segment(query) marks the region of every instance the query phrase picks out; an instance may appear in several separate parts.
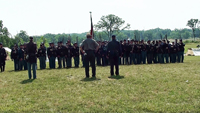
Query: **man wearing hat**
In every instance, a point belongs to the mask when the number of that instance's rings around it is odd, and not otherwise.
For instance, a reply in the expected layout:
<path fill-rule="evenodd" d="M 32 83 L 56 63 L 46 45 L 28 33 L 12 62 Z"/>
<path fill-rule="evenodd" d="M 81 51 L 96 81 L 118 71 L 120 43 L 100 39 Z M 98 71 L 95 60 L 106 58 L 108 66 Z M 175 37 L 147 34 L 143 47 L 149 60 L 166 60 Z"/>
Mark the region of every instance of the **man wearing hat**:
<path fill-rule="evenodd" d="M 112 37 L 112 41 L 108 43 L 108 49 L 107 47 L 108 57 L 110 61 L 110 72 L 111 76 L 114 76 L 114 65 L 116 70 L 115 74 L 118 75 L 119 75 L 119 64 L 118 59 L 121 55 L 122 52 L 121 45 L 117 40 L 116 42 L 116 37 L 114 34 Z"/>
<path fill-rule="evenodd" d="M 78 68 L 79 66 L 79 48 L 77 43 L 74 43 L 73 54 L 75 67 Z"/>
<path fill-rule="evenodd" d="M 0 64 L 1 72 L 4 72 L 5 70 L 5 62 L 7 55 L 5 49 L 4 50 L 3 45 L 0 41 Z"/>
<path fill-rule="evenodd" d="M 46 69 L 46 49 L 45 49 L 43 44 L 41 42 L 40 46 L 39 50 L 38 48 L 37 56 L 39 59 L 40 65 L 40 69 Z"/>
<path fill-rule="evenodd" d="M 57 53 L 56 49 L 54 45 L 54 43 L 50 43 L 49 42 L 50 46 L 51 47 L 47 48 L 47 53 L 49 61 L 49 68 L 51 69 L 55 69 L 56 65 L 55 67 L 56 63 L 55 65 L 55 60 Z"/>
<path fill-rule="evenodd" d="M 38 78 L 36 76 L 36 69 L 37 55 L 36 56 L 37 52 L 37 46 L 33 41 L 33 37 L 30 37 L 30 41 L 27 45 L 27 49 L 26 49 L 28 57 L 27 55 L 27 60 L 28 64 L 27 62 L 28 69 L 28 73 L 29 77 L 30 80 L 32 78 L 31 71 L 31 67 L 33 71 L 33 79 L 34 79 Z"/>
<path fill-rule="evenodd" d="M 20 54 L 18 54 L 19 62 L 19 70 L 23 70 L 24 66 L 24 47 L 21 43 L 18 53 Z"/>
<path fill-rule="evenodd" d="M 13 62 L 14 59 L 14 70 L 17 71 L 19 70 L 19 63 L 18 52 L 18 48 L 16 43 L 12 49 L 11 54 L 11 58 Z"/>
<path fill-rule="evenodd" d="M 72 47 L 71 42 L 69 39 L 66 44 L 66 56 L 67 56 L 66 60 L 67 64 L 67 68 L 71 68 L 72 67 L 72 63 L 73 49 L 73 45 Z"/>
<path fill-rule="evenodd" d="M 93 37 L 89 34 L 87 34 L 87 39 L 84 40 L 80 46 L 80 49 L 83 54 L 84 54 L 85 66 L 85 70 L 86 78 L 89 78 L 89 63 L 91 64 L 92 68 L 92 77 L 94 78 L 96 77 L 96 73 L 95 60 L 95 51 L 96 53 L 99 48 L 99 44 L 93 39 L 91 38 Z M 84 47 L 84 51 L 83 49 Z"/>
<path fill-rule="evenodd" d="M 57 51 L 57 55 L 59 68 L 63 68 L 61 67 L 65 68 L 65 50 L 66 50 L 65 46 L 61 45 L 64 43 L 61 41 L 59 43 L 58 41 Z M 63 64 L 63 65 L 62 66 L 62 64 Z"/>

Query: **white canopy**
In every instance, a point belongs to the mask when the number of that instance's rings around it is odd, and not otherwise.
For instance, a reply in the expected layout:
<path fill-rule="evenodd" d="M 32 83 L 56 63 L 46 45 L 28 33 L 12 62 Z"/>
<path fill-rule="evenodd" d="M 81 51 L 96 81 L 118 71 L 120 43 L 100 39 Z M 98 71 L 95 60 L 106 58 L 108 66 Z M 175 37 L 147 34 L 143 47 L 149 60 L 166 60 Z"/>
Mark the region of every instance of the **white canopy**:
<path fill-rule="evenodd" d="M 3 47 L 7 52 L 11 52 L 11 49 L 7 47 Z"/>

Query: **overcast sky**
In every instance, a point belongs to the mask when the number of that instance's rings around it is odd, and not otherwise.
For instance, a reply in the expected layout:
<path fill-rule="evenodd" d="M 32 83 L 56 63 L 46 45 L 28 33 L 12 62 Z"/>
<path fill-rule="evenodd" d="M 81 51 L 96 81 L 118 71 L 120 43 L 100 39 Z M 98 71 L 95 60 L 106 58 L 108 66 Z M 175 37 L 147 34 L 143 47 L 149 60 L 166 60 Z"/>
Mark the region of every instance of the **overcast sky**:
<path fill-rule="evenodd" d="M 156 28 L 167 28 L 171 29 L 180 28 L 187 28 L 186 24 L 189 19 L 194 18 L 200 19 L 200 0 L 0 0 L 0 20 L 4 20 L 3 21 L 4 26 L 8 28 L 9 32 L 14 36 L 21 30 L 27 31 L 28 35 L 42 35 L 48 33 L 55 33 L 53 34 L 62 33 L 79 33 L 86 32 L 90 30 L 90 16 L 89 12 L 92 11 L 93 20 L 93 24 L 96 24 L 100 20 L 101 16 L 105 15 L 112 14 L 116 15 L 120 17 L 128 23 L 131 24 L 131 30 L 140 30 L 144 29 L 144 30 Z"/>

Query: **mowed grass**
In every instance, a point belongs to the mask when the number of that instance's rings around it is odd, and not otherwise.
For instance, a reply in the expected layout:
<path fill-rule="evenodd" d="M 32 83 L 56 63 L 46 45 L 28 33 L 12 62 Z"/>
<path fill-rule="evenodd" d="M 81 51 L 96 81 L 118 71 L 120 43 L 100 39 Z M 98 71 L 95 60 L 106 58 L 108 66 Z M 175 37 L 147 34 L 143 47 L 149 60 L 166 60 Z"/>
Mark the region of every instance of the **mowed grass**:
<path fill-rule="evenodd" d="M 84 68 L 56 69 L 37 70 L 37 80 L 27 80 L 28 78 L 27 71 L 23 71 L 17 72 L 13 71 L 13 62 L 8 60 L 6 67 L 6 72 L 0 74 L 0 112 L 73 112 L 200 112 L 200 72 L 199 68 L 200 62 L 200 57 L 187 56 L 184 63 L 167 64 L 135 65 L 126 65 L 120 66 L 120 77 L 108 78 L 110 76 L 109 72 L 110 72 L 109 67 L 97 67 L 97 80 L 89 79 L 84 79 L 85 75 Z"/>

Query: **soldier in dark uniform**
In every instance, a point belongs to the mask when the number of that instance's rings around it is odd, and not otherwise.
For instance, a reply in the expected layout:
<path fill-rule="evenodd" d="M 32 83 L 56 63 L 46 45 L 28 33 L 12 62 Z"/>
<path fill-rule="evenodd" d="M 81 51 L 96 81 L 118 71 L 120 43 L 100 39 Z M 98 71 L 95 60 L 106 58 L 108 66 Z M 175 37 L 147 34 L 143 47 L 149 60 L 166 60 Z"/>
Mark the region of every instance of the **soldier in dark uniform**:
<path fill-rule="evenodd" d="M 23 47 L 24 45 L 24 70 L 27 70 L 28 69 L 27 64 L 26 55 L 27 57 L 27 52 L 26 47 L 27 43 L 24 43 Z"/>
<path fill-rule="evenodd" d="M 166 60 L 166 63 L 169 63 L 169 47 L 165 40 L 163 40 L 163 57 L 165 62 Z"/>
<path fill-rule="evenodd" d="M 129 56 L 130 60 L 130 64 L 134 63 L 134 59 L 133 61 L 134 58 L 133 53 L 134 43 L 133 45 L 134 40 L 131 40 L 130 45 L 129 43 L 130 48 L 130 52 Z"/>
<path fill-rule="evenodd" d="M 46 49 L 45 49 L 43 44 L 41 42 L 40 47 L 38 50 L 37 56 L 38 56 L 40 63 L 40 69 L 46 69 Z"/>
<path fill-rule="evenodd" d="M 123 54 L 122 59 L 122 63 L 123 65 L 126 64 L 126 40 L 124 39 L 123 43 L 122 46 L 123 44 L 122 50 L 123 48 L 122 52 Z"/>
<path fill-rule="evenodd" d="M 85 66 L 85 70 L 86 78 L 89 78 L 89 61 L 92 67 L 92 77 L 94 78 L 96 77 L 96 73 L 95 60 L 95 51 L 96 53 L 99 48 L 99 44 L 93 39 L 90 39 L 93 37 L 89 34 L 87 34 L 87 39 L 83 41 L 81 45 L 80 44 L 80 49 L 83 54 L 84 54 Z M 83 49 L 84 47 L 84 51 Z"/>
<path fill-rule="evenodd" d="M 179 62 L 183 63 L 184 57 L 184 48 L 185 44 L 181 41 L 183 40 L 181 38 L 179 41 L 179 48 L 178 53 L 179 57 L 178 62 Z"/>
<path fill-rule="evenodd" d="M 127 44 L 126 42 L 126 63 L 127 65 L 130 64 L 130 54 L 132 47 L 131 49 L 131 45 L 129 39 Z"/>
<path fill-rule="evenodd" d="M 84 53 L 80 51 L 82 63 L 84 65 L 81 67 L 85 67 L 85 62 L 84 57 Z M 84 49 L 84 48 L 83 47 L 83 49 Z"/>
<path fill-rule="evenodd" d="M 20 45 L 20 49 L 18 51 L 19 65 L 19 70 L 23 70 L 24 64 L 24 50 L 23 45 Z"/>
<path fill-rule="evenodd" d="M 147 45 L 147 62 L 148 64 L 152 64 L 153 59 L 154 47 L 150 42 L 150 40 L 148 40 Z"/>
<path fill-rule="evenodd" d="M 73 45 L 72 47 L 71 43 L 69 39 L 66 44 L 66 53 L 67 59 L 66 57 L 67 64 L 67 68 L 71 68 L 72 67 L 72 63 L 73 49 Z"/>
<path fill-rule="evenodd" d="M 19 63 L 18 52 L 18 48 L 16 44 L 15 45 L 12 50 L 11 52 L 11 56 L 12 62 L 14 59 L 14 69 L 15 71 L 19 70 Z"/>
<path fill-rule="evenodd" d="M 122 48 L 124 48 L 122 40 L 121 39 L 120 43 L 122 50 L 122 56 L 123 56 L 124 53 L 123 52 L 124 49 Z M 119 57 L 119 65 L 123 64 L 122 63 L 122 61 L 123 57 L 121 57 Z"/>
<path fill-rule="evenodd" d="M 158 59 L 158 63 L 164 63 L 163 58 L 163 47 L 161 43 L 163 42 L 160 40 L 159 41 L 157 48 Z"/>
<path fill-rule="evenodd" d="M 146 45 L 142 39 L 141 44 L 141 59 L 142 57 L 141 61 L 144 63 L 142 64 L 146 64 L 146 60 L 147 54 Z"/>
<path fill-rule="evenodd" d="M 176 56 L 176 62 L 178 62 L 179 64 L 180 60 L 179 62 L 180 57 L 178 53 L 179 49 L 179 44 L 176 38 L 175 41 L 175 45 L 177 49 Z"/>
<path fill-rule="evenodd" d="M 79 66 L 79 48 L 77 43 L 74 43 L 73 54 L 75 67 L 78 68 Z"/>
<path fill-rule="evenodd" d="M 104 43 L 103 41 L 100 49 L 100 53 L 102 61 L 102 66 L 106 66 L 107 65 L 106 62 L 107 51 L 107 47 L 105 46 L 105 42 Z"/>
<path fill-rule="evenodd" d="M 4 72 L 5 70 L 5 63 L 7 55 L 5 49 L 4 50 L 3 45 L 0 41 L 0 66 L 1 72 Z"/>
<path fill-rule="evenodd" d="M 118 75 L 119 75 L 119 66 L 118 62 L 119 64 L 118 60 L 119 56 L 121 56 L 122 51 L 121 49 L 121 45 L 117 40 L 116 42 L 116 37 L 114 34 L 112 37 L 112 41 L 108 43 L 108 47 L 107 49 L 108 55 L 110 62 L 110 73 L 112 77 L 114 74 L 114 65 L 116 70 L 115 74 Z"/>
<path fill-rule="evenodd" d="M 136 58 L 137 64 L 141 64 L 141 44 L 140 46 L 139 41 L 136 40 L 136 44 L 135 48 L 136 54 Z"/>
<path fill-rule="evenodd" d="M 29 78 L 30 80 L 32 78 L 31 71 L 31 66 L 33 70 L 33 79 L 34 79 L 38 78 L 36 76 L 36 69 L 37 55 L 36 56 L 37 52 L 37 47 L 35 43 L 33 41 L 33 37 L 30 37 L 30 41 L 27 45 L 27 50 L 26 48 L 27 52 L 28 55 L 27 58 L 28 63 L 27 64 L 28 68 L 28 72 Z"/>
<path fill-rule="evenodd" d="M 177 49 L 177 45 L 176 47 L 173 41 L 172 44 L 170 47 L 170 57 L 171 63 L 175 63 L 176 61 L 176 57 Z"/>
<path fill-rule="evenodd" d="M 63 68 L 65 68 L 65 53 L 66 47 L 61 44 L 63 43 L 61 40 L 59 43 L 58 41 L 57 54 L 58 62 L 59 68 L 62 68 L 62 62 L 63 64 Z"/>
<path fill-rule="evenodd" d="M 50 69 L 55 69 L 56 65 L 55 67 L 55 61 L 57 54 L 56 47 L 55 49 L 54 43 L 50 43 L 49 42 L 50 46 L 51 47 L 47 48 L 47 53 L 49 61 L 49 65 Z"/>
<path fill-rule="evenodd" d="M 99 48 L 95 55 L 96 55 L 96 57 L 97 65 L 100 66 L 101 64 L 101 53 L 100 55 L 101 51 L 101 48 Z M 98 46 L 101 46 L 101 42 L 100 41 L 96 42 L 100 45 Z"/>
<path fill-rule="evenodd" d="M 154 41 L 156 42 L 153 41 L 154 46 L 154 63 L 158 63 L 158 41 Z"/>

